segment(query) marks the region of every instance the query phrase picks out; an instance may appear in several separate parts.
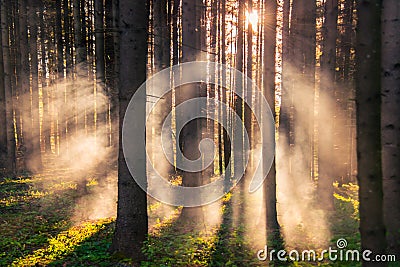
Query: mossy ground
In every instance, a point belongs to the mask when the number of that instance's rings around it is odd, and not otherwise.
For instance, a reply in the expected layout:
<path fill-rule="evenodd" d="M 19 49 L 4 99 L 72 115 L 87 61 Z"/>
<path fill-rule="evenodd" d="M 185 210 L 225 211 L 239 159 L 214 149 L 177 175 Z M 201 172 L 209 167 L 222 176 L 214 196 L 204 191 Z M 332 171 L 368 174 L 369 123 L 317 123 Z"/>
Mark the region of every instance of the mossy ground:
<path fill-rule="evenodd" d="M 130 266 L 130 260 L 114 257 L 109 251 L 115 224 L 115 217 L 84 221 L 77 224 L 71 218 L 75 205 L 80 197 L 75 185 L 47 175 L 34 177 L 23 176 L 14 178 L 0 178 L 0 266 Z M 232 225 L 232 203 L 229 194 L 222 202 L 221 212 L 222 224 L 206 229 L 184 223 L 179 216 L 179 207 L 167 218 L 155 218 L 159 205 L 153 202 L 149 207 L 149 215 L 154 223 L 143 251 L 149 260 L 142 262 L 142 266 L 266 266 L 268 263 L 258 261 L 255 251 L 244 236 L 245 224 Z M 332 245 L 340 238 L 346 238 L 351 249 L 359 249 L 360 239 L 358 232 L 358 211 L 357 186 L 350 184 L 335 188 L 335 212 L 331 215 Z M 332 262 L 324 261 L 319 263 L 289 262 L 285 266 L 361 266 L 355 262 Z M 92 187 L 98 186 L 94 181 L 87 184 L 89 194 Z M 281 262 L 270 264 L 276 266 L 284 266 Z"/>

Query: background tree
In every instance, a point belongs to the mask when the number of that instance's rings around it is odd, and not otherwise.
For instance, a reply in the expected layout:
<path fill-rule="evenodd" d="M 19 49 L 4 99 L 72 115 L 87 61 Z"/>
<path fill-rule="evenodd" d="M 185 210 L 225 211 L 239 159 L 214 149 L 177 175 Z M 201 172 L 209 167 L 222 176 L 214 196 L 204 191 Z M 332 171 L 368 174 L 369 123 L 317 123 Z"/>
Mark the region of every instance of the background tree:
<path fill-rule="evenodd" d="M 276 1 L 265 0 L 264 24 L 263 27 L 264 43 L 263 66 L 263 93 L 272 111 L 273 116 L 275 119 L 275 64 L 276 42 L 277 6 Z M 269 241 L 280 239 L 280 228 L 277 217 L 277 212 L 276 207 L 277 203 L 276 190 L 276 174 L 275 159 L 264 183 L 264 199 L 266 207 L 267 234 Z M 263 154 L 267 152 L 263 150 Z"/>
<path fill-rule="evenodd" d="M 39 84 L 38 43 L 38 8 L 41 1 L 35 0 L 28 0 L 28 9 L 29 39 L 30 72 L 31 77 L 30 82 L 31 86 L 32 102 L 32 139 L 33 137 L 32 144 L 34 162 L 36 171 L 41 171 L 43 167 L 42 164 L 41 148 L 40 143 L 40 125 L 39 116 L 40 118 L 39 109 L 40 109 L 39 102 Z"/>
<path fill-rule="evenodd" d="M 335 82 L 336 60 L 337 21 L 338 11 L 338 0 L 329 0 L 325 2 L 325 19 L 323 29 L 323 53 L 321 57 L 321 80 L 319 96 L 319 104 L 321 108 L 319 108 L 319 126 L 318 131 L 319 135 L 318 154 L 319 171 L 318 182 L 318 190 L 320 203 L 328 209 L 333 209 L 333 192 L 334 172 L 333 159 L 332 157 L 334 149 L 333 140 L 333 117 Z"/>
<path fill-rule="evenodd" d="M 3 61 L 4 75 L 5 105 L 5 112 L 6 123 L 4 129 L 6 129 L 7 144 L 7 160 L 6 167 L 8 171 L 15 175 L 16 173 L 16 144 L 15 137 L 14 116 L 13 95 L 12 82 L 11 84 L 12 71 L 10 51 L 10 42 L 9 35 L 10 37 L 9 18 L 10 4 L 7 0 L 3 0 L 1 3 L 1 31 L 2 41 L 1 39 Z"/>
<path fill-rule="evenodd" d="M 6 92 L 4 74 L 3 44 L 2 40 L 2 36 L 0 36 L 0 42 L 2 45 L 0 53 L 0 78 L 0 92 L 0 125 L 4 125 L 5 127 L 0 128 L 0 170 L 5 170 L 7 166 L 6 165 L 8 155 L 7 154 L 7 129 L 6 124 L 7 126 L 6 107 Z M 6 7 L 0 7 L 0 9 Z"/>
<path fill-rule="evenodd" d="M 202 0 L 184 0 L 182 3 L 182 62 L 198 61 L 202 59 L 202 46 L 205 33 L 202 27 L 204 12 Z M 191 121 L 184 126 L 179 136 L 180 149 L 182 150 L 184 156 L 192 160 L 196 159 L 200 156 L 198 148 L 198 144 L 202 137 L 201 133 L 203 129 L 201 120 L 197 119 Z M 176 93 L 176 103 L 177 105 L 191 98 L 200 97 L 205 85 L 199 84 L 188 84 L 180 87 Z M 193 187 L 202 185 L 202 177 L 200 172 L 185 172 L 182 173 L 182 185 L 188 187 Z M 189 208 L 185 207 L 182 211 L 182 218 L 189 221 L 196 221 L 203 217 L 202 211 L 201 207 L 193 207 Z M 182 121 L 185 111 L 177 115 L 177 122 Z M 191 75 L 188 73 L 182 73 L 182 75 Z M 177 124 L 177 129 L 181 125 Z M 197 114 L 201 113 L 198 109 Z M 193 196 L 193 198 L 198 197 L 202 196 Z M 199 108 L 197 107 L 189 107 L 192 108 Z"/>

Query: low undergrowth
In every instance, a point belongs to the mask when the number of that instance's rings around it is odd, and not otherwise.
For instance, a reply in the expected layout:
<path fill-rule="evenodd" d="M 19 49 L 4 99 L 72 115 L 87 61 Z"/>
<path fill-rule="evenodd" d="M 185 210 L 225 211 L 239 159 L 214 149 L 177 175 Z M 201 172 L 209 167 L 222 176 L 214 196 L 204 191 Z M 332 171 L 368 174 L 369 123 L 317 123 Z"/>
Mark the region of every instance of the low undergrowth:
<path fill-rule="evenodd" d="M 63 182 L 56 178 L 38 176 L 32 177 L 0 178 L 0 266 L 131 266 L 130 260 L 115 257 L 109 252 L 115 225 L 115 218 L 104 218 L 96 220 L 88 220 L 77 223 L 72 220 L 73 210 L 80 196 L 78 191 L 73 183 Z M 256 251 L 250 244 L 244 233 L 246 229 L 244 223 L 232 223 L 232 204 L 229 193 L 222 202 L 221 213 L 221 223 L 212 227 L 206 227 L 202 224 L 187 223 L 180 217 L 181 209 L 172 209 L 170 216 L 162 218 L 161 205 L 155 202 L 150 202 L 149 209 L 151 231 L 142 250 L 148 259 L 142 262 L 141 266 L 266 266 L 267 262 L 258 261 Z M 339 187 L 336 185 L 334 194 L 335 210 L 330 219 L 333 236 L 330 244 L 334 248 L 339 238 L 346 238 L 348 249 L 360 249 L 360 237 L 358 231 L 359 216 L 358 214 L 357 185 L 348 184 Z M 326 259 L 321 262 L 272 262 L 269 266 L 360 266 L 360 262 L 330 261 Z M 89 194 L 92 187 L 98 186 L 91 180 L 87 185 Z"/>

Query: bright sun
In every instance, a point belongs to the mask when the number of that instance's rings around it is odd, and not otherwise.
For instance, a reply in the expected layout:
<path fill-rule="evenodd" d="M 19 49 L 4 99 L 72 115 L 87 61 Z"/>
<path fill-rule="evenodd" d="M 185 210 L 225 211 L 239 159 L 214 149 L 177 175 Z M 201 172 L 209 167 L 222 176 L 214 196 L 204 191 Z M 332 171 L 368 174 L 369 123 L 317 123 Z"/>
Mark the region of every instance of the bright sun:
<path fill-rule="evenodd" d="M 247 23 L 251 23 L 253 30 L 254 32 L 257 29 L 258 17 L 257 11 L 252 11 L 254 12 L 248 13 L 246 14 L 247 19 Z"/>

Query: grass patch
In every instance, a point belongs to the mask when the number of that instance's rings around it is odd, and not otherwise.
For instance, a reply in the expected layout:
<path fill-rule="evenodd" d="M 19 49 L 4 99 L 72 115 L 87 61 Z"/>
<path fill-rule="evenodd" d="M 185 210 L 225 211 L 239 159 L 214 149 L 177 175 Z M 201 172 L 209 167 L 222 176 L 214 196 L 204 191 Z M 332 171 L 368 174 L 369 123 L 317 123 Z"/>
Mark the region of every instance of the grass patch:
<path fill-rule="evenodd" d="M 102 246 L 97 246 L 103 242 L 107 243 L 110 241 L 106 233 L 111 233 L 110 228 L 107 229 L 107 225 L 113 222 L 113 219 L 105 219 L 93 222 L 87 222 L 82 225 L 72 227 L 69 229 L 60 233 L 56 237 L 48 239 L 48 247 L 36 250 L 31 254 L 16 260 L 10 265 L 15 266 L 60 266 L 60 264 L 75 263 L 72 265 L 68 264 L 68 266 L 81 266 L 76 264 L 88 263 L 95 264 L 102 262 L 107 256 L 107 251 L 100 249 L 101 253 L 94 253 L 99 251 L 97 247 L 105 249 L 108 245 Z M 102 230 L 106 230 L 101 239 L 97 238 L 96 242 L 88 242 L 81 244 L 82 243 Z M 86 255 L 83 256 L 84 262 L 82 262 L 82 257 L 78 257 L 79 253 L 77 251 L 78 246 L 87 248 Z M 92 249 L 96 247 L 96 251 Z"/>

